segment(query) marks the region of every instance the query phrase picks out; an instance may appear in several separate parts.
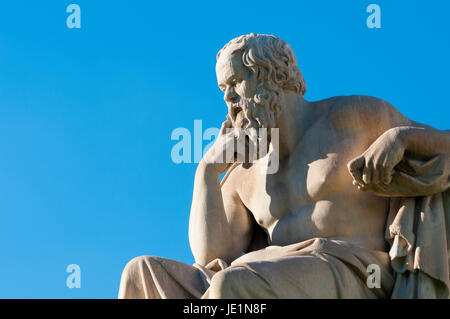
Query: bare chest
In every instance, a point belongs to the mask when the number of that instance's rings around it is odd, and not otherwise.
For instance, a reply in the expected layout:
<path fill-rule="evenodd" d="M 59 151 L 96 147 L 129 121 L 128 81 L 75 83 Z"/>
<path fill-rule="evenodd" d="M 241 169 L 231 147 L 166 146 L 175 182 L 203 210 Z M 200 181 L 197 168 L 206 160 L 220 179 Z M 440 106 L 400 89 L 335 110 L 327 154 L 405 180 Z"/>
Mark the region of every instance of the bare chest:
<path fill-rule="evenodd" d="M 244 203 L 253 214 L 257 222 L 263 226 L 268 227 L 288 214 L 299 213 L 307 210 L 320 201 L 333 201 L 339 193 L 344 191 L 351 186 L 351 179 L 346 166 L 352 155 L 349 141 L 344 139 L 338 143 L 334 135 L 330 133 L 326 138 L 320 141 L 317 139 L 305 140 L 289 158 L 279 163 L 279 170 L 274 174 L 256 174 L 256 167 L 254 175 L 248 172 L 248 177 L 243 180 L 240 192 Z"/>

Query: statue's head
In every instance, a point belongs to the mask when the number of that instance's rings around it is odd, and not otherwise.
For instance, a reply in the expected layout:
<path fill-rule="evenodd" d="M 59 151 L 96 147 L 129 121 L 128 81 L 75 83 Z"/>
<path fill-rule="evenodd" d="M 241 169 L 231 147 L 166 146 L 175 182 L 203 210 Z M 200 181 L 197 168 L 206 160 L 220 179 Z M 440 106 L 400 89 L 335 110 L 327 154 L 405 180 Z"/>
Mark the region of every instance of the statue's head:
<path fill-rule="evenodd" d="M 223 92 L 234 127 L 247 128 L 275 127 L 277 118 L 283 108 L 283 100 L 285 91 L 290 90 L 302 96 L 306 91 L 306 86 L 301 72 L 297 66 L 297 61 L 293 51 L 288 43 L 272 35 L 252 34 L 241 36 L 232 40 L 221 49 L 217 55 L 216 73 L 219 87 Z"/>

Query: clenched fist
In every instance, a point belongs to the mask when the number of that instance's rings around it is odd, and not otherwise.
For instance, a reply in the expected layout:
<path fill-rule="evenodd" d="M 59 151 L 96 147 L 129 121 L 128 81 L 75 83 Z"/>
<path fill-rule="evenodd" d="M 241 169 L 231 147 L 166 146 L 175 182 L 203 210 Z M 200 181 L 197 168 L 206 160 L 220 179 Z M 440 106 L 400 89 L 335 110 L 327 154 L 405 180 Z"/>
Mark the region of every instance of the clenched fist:
<path fill-rule="evenodd" d="M 390 184 L 392 180 L 392 176 L 394 172 L 394 168 L 402 159 L 406 148 L 405 144 L 400 136 L 400 128 L 392 128 L 383 133 L 363 154 L 351 160 L 348 164 L 348 169 L 354 180 L 353 184 L 361 190 L 365 190 L 369 184 L 380 184 L 378 183 Z"/>

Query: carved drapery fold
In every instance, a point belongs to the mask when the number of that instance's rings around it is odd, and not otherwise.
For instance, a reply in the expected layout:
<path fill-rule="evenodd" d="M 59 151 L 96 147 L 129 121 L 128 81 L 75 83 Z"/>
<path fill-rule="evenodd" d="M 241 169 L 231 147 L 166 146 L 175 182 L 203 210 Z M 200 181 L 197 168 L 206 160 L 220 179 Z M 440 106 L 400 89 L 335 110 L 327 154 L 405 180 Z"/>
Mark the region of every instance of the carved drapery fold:
<path fill-rule="evenodd" d="M 389 253 L 392 267 L 396 276 L 395 285 L 390 298 L 450 298 L 450 189 L 450 157 L 446 155 L 438 155 L 428 160 L 418 160 L 406 155 L 400 164 L 396 166 L 392 181 L 389 185 L 382 184 L 370 186 L 368 190 L 378 195 L 391 197 L 385 236 L 390 245 Z"/>

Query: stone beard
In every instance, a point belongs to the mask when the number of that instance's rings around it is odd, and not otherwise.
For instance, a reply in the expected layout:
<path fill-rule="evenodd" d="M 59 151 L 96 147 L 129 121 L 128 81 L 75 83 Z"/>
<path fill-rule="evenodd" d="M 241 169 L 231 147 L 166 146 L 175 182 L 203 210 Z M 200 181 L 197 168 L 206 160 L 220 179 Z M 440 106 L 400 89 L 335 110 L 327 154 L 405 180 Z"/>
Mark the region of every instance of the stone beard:
<path fill-rule="evenodd" d="M 282 111 L 283 101 L 283 91 L 275 85 L 271 85 L 277 89 L 270 89 L 260 88 L 251 98 L 241 97 L 239 101 L 235 103 L 227 102 L 228 109 L 233 128 L 241 129 L 251 138 L 247 139 L 248 144 L 252 140 L 252 145 L 247 147 L 247 152 L 254 152 L 255 156 L 247 154 L 247 158 L 255 159 L 265 155 L 270 152 L 270 143 L 273 142 L 277 144 L 273 148 L 278 149 L 278 134 L 272 141 L 272 129 L 276 129 L 276 120 Z M 269 171 L 275 171 L 278 167 L 278 163 L 271 161 L 269 165 L 270 167 Z M 249 167 L 250 163 L 243 163 L 243 167 Z M 259 129 L 267 129 L 263 133 Z M 260 82 L 264 85 L 268 82 Z"/>
<path fill-rule="evenodd" d="M 250 98 L 241 97 L 237 103 L 227 103 L 233 126 L 237 128 L 248 129 L 252 128 L 256 129 L 263 128 L 276 128 L 276 120 L 282 110 L 283 92 L 279 87 L 275 90 L 261 88 Z"/>

